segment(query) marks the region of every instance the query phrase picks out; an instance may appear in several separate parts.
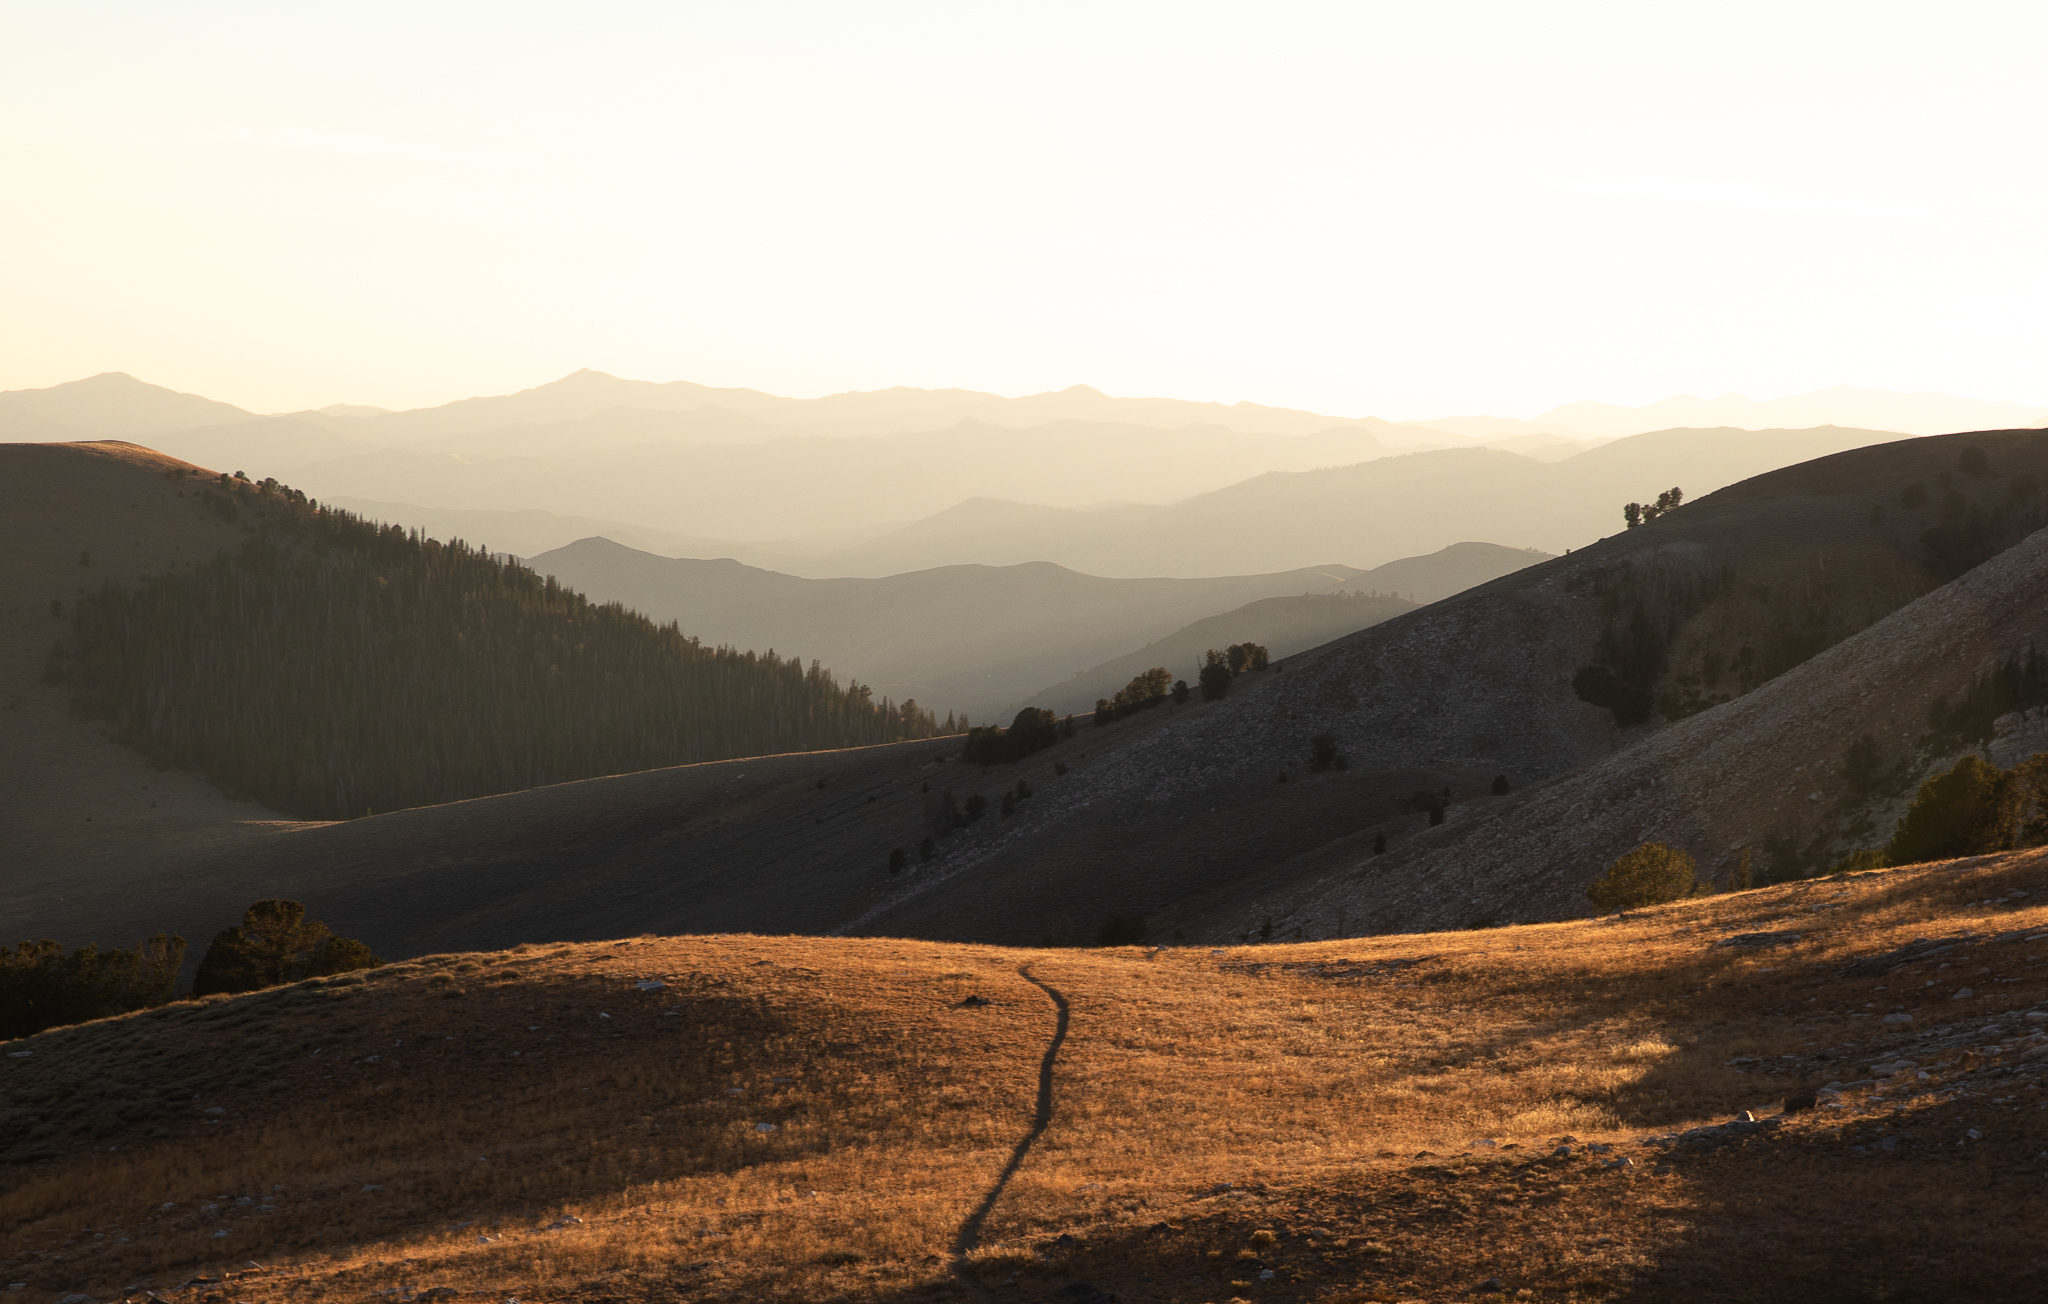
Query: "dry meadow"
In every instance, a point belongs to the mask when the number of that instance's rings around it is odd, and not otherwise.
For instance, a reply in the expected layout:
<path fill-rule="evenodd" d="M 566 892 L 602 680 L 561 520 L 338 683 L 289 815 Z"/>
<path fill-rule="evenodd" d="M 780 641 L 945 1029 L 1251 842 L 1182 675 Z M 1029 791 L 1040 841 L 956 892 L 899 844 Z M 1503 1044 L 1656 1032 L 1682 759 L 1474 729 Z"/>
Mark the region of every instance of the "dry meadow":
<path fill-rule="evenodd" d="M 4 1046 L 0 1280 L 26 1301 L 146 1293 L 181 1300 L 1089 1300 L 1081 1281 L 1125 1301 L 2034 1299 L 2046 1293 L 2036 1237 L 2048 1180 L 2048 1116 L 2033 1006 L 2047 996 L 2048 852 L 1797 882 L 1593 921 L 1227 949 L 1018 950 L 891 939 L 725 936 L 654 938 L 430 957 L 355 976 L 167 1007 Z M 1916 940 L 1956 939 L 1946 950 L 1902 966 L 1870 962 Z M 1067 1005 L 1042 1135 L 1032 1131 L 1060 1010 Z M 1749 1110 L 1763 1126 L 1684 1136 Z"/>

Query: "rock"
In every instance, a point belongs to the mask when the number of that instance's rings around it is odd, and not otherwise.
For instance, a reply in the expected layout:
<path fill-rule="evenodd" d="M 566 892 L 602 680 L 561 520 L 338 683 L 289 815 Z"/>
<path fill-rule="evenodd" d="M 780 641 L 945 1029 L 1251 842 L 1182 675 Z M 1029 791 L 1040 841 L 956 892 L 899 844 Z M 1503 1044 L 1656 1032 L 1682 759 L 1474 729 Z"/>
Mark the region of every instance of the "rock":
<path fill-rule="evenodd" d="M 1790 1114 L 1803 1112 L 1815 1109 L 1819 1102 L 1819 1092 L 1806 1092 L 1787 1097 L 1783 1104 L 1783 1113 Z"/>
<path fill-rule="evenodd" d="M 1274 1279 L 1277 1274 L 1273 1269 L 1262 1269 L 1258 1275 L 1258 1280 L 1263 1281 L 1269 1281 Z"/>
<path fill-rule="evenodd" d="M 1754 1113 L 1748 1110 L 1742 1110 L 1737 1116 L 1736 1121 L 1743 1122 L 1755 1122 L 1756 1120 Z"/>
<path fill-rule="evenodd" d="M 1882 1022 L 1888 1024 L 1910 1024 L 1914 1022 L 1913 1016 L 1906 1013 L 1892 1013 L 1883 1016 Z"/>
<path fill-rule="evenodd" d="M 1950 999 L 1955 1000 L 1967 999 L 1974 996 L 1973 988 L 1963 987 L 1954 992 Z M 1891 1021 L 1888 1015 L 1886 1022 Z"/>
<path fill-rule="evenodd" d="M 1503 1280 L 1497 1277 L 1492 1277 L 1479 1284 L 1479 1289 L 1483 1290 L 1496 1291 L 1503 1289 Z"/>
<path fill-rule="evenodd" d="M 1569 1158 L 1573 1153 L 1573 1148 L 1569 1145 L 1559 1145 L 1552 1151 L 1553 1157 Z"/>
<path fill-rule="evenodd" d="M 774 1133 L 777 1129 L 776 1124 L 763 1122 L 755 1124 L 755 1132 L 763 1134 Z"/>
<path fill-rule="evenodd" d="M 960 1002 L 961 1007 L 976 1008 L 990 1006 L 992 1002 L 975 994 L 970 995 Z"/>
<path fill-rule="evenodd" d="M 454 1288 L 445 1286 L 431 1288 L 420 1293 L 417 1298 L 423 1300 L 453 1299 L 461 1293 Z"/>
<path fill-rule="evenodd" d="M 61 1298 L 58 1304 L 99 1304 L 95 1297 L 81 1293 L 75 1293 Z"/>
<path fill-rule="evenodd" d="M 1878 1148 L 1885 1152 L 1891 1152 L 1897 1149 L 1900 1140 L 1895 1136 L 1886 1136 L 1879 1141 Z"/>

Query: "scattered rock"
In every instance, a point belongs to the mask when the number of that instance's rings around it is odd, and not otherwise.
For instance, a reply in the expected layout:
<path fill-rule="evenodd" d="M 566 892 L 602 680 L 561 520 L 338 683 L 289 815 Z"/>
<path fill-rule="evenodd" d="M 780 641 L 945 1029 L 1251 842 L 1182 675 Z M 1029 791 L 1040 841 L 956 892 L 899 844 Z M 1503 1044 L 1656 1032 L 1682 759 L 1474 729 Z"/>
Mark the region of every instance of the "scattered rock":
<path fill-rule="evenodd" d="M 1783 1113 L 1792 1114 L 1814 1110 L 1819 1102 L 1819 1096 L 1817 1092 L 1810 1091 L 1787 1097 L 1783 1104 Z"/>
<path fill-rule="evenodd" d="M 993 1003 L 977 994 L 970 995 L 960 1002 L 960 1007 L 977 1008 L 989 1006 Z"/>
<path fill-rule="evenodd" d="M 1893 1013 L 1884 1015 L 1881 1021 L 1887 1024 L 1910 1024 L 1914 1022 L 1913 1015 L 1906 1013 Z"/>
<path fill-rule="evenodd" d="M 767 1134 L 775 1132 L 778 1128 L 775 1124 L 763 1122 L 755 1124 L 755 1132 L 763 1134 Z"/>

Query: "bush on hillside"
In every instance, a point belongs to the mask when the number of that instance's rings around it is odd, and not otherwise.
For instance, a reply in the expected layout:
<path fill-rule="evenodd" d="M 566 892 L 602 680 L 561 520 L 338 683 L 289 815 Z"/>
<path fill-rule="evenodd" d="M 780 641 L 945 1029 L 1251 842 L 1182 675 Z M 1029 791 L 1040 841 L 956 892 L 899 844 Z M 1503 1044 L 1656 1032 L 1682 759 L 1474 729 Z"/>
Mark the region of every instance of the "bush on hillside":
<path fill-rule="evenodd" d="M 1191 691 L 1186 681 L 1184 679 L 1175 681 L 1171 693 L 1171 699 L 1176 706 L 1185 704 L 1191 698 Z"/>
<path fill-rule="evenodd" d="M 1504 774 L 1494 776 L 1490 790 L 1493 796 L 1506 796 L 1510 790 L 1509 778 Z"/>
<path fill-rule="evenodd" d="M 1328 770 L 1338 762 L 1340 755 L 1338 740 L 1332 733 L 1320 732 L 1311 737 L 1309 765 L 1313 772 L 1322 772 Z"/>
<path fill-rule="evenodd" d="M 1212 662 L 1201 667 L 1198 677 L 1199 688 L 1204 701 L 1212 701 L 1219 700 L 1228 694 L 1231 683 L 1231 676 L 1227 666 L 1219 662 Z"/>
<path fill-rule="evenodd" d="M 306 918 L 304 905 L 291 900 L 264 900 L 249 906 L 241 923 L 216 935 L 201 961 L 193 987 L 194 996 L 253 991 L 322 976 L 375 967 L 383 963 L 362 942 L 333 936 L 325 925 Z"/>
<path fill-rule="evenodd" d="M 1608 865 L 1604 874 L 1587 888 L 1587 896 L 1604 911 L 1640 907 L 1708 894 L 1712 887 L 1698 880 L 1694 859 L 1685 851 L 1654 842 L 1640 845 Z"/>
<path fill-rule="evenodd" d="M 1674 487 L 1660 493 L 1654 503 L 1646 504 L 1631 502 L 1624 506 L 1623 515 L 1628 528 L 1635 528 L 1681 506 L 1685 498 L 1681 488 Z"/>
<path fill-rule="evenodd" d="M 1095 723 L 1100 726 L 1158 706 L 1168 701 L 1173 678 L 1165 667 L 1155 667 L 1136 676 L 1111 699 L 1098 699 L 1095 712 Z"/>
<path fill-rule="evenodd" d="M 1147 931 L 1143 916 L 1136 914 L 1120 914 L 1107 917 L 1098 930 L 1096 941 L 1097 946 L 1120 946 L 1141 944 L 1145 939 Z"/>
<path fill-rule="evenodd" d="M 1247 642 L 1229 646 L 1225 651 L 1226 663 L 1232 676 L 1264 670 L 1269 663 L 1269 653 L 1265 647 L 1255 643 Z"/>
<path fill-rule="evenodd" d="M 103 951 L 91 943 L 67 952 L 55 941 L 22 942 L 11 951 L 0 949 L 0 1040 L 25 1037 L 51 1027 L 79 1023 L 164 1004 L 175 994 L 177 976 L 186 952 L 185 938 L 157 933 L 131 950 L 111 949 Z"/>
<path fill-rule="evenodd" d="M 1063 734 L 1055 713 L 1043 708 L 1027 707 L 1019 711 L 1008 728 L 993 726 L 970 728 L 963 752 L 963 761 L 984 766 L 1016 762 L 1058 742 Z"/>
<path fill-rule="evenodd" d="M 1925 781 L 1883 852 L 1888 863 L 1900 865 L 1982 854 L 2011 847 L 2019 830 L 2025 795 L 2021 782 L 2013 773 L 2004 771 L 1975 755 L 1966 755 L 1945 773 Z"/>

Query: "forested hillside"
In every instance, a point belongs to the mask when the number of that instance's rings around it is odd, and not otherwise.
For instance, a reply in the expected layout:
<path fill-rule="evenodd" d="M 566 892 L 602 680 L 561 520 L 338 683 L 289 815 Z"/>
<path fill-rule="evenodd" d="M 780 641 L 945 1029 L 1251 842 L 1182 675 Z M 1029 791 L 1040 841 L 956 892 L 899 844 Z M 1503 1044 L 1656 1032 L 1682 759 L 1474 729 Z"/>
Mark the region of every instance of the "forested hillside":
<path fill-rule="evenodd" d="M 200 770 L 218 784 L 301 818 L 344 818 L 604 775 L 737 756 L 855 746 L 934 735 L 941 728 L 915 703 L 874 702 L 868 689 L 776 655 L 714 647 L 613 605 L 600 606 L 524 568 L 457 542 L 444 543 L 312 505 L 292 490 L 223 479 L 200 494 L 214 511 L 251 528 L 245 545 L 186 571 L 104 588 L 77 601 L 71 636 L 52 650 L 48 677 L 71 688 L 80 711 L 113 722 L 125 739 L 161 765 Z"/>

